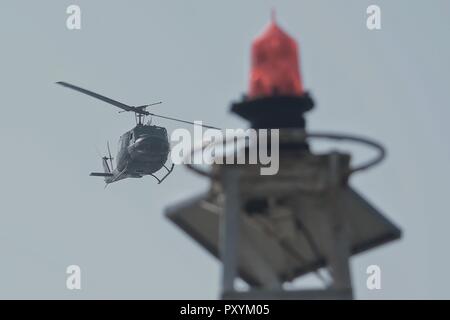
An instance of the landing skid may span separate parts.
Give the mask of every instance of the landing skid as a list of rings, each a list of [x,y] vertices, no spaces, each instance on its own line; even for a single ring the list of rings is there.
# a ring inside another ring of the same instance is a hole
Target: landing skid
[[[174,164],[172,164],[170,169],[165,165],[163,165],[164,167],[167,171],[167,172],[161,179],[156,176],[157,175],[151,174],[149,174],[153,177],[158,181],[158,184],[161,184],[170,174],[173,170],[174,166]]]

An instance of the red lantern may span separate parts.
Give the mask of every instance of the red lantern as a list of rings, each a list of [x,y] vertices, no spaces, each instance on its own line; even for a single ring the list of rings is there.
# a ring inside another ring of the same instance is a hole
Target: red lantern
[[[248,99],[272,96],[300,96],[304,94],[304,91],[300,75],[298,48],[296,41],[280,28],[273,17],[271,22],[262,35],[256,38],[252,45],[251,56],[251,72]]]

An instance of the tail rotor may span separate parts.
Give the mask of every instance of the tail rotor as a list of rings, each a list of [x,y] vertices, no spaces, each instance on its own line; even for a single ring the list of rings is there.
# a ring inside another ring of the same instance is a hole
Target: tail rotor
[[[114,170],[113,161],[114,158],[112,157],[110,148],[109,141],[107,141],[107,142],[108,158],[107,156],[106,160],[109,160],[109,162],[111,170],[112,171]]]

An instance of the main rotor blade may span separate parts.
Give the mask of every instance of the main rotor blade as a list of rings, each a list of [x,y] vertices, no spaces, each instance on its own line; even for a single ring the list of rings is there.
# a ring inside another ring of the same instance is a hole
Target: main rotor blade
[[[170,117],[159,115],[153,113],[149,113],[149,115],[156,117],[157,117],[174,121],[185,123],[193,125],[198,125],[207,128],[219,130],[223,130],[217,127],[206,125],[201,124],[188,121],[180,119]]]
[[[221,129],[213,126],[205,125],[200,125],[200,124],[184,120],[165,116],[159,115],[146,111],[145,108],[150,106],[157,105],[163,102],[158,102],[146,105],[136,107],[127,105],[118,101],[109,98],[88,90],[71,84],[66,82],[59,81],[55,83],[82,93],[103,101],[113,105],[125,111],[131,111],[139,114],[148,115],[174,121],[185,123],[193,125],[198,125],[203,127],[212,129],[221,130]]]
[[[157,105],[162,103],[162,101],[158,101],[160,102],[157,102],[145,105],[139,106],[134,107],[137,109],[144,109],[151,106]]]
[[[113,105],[117,107],[126,111],[135,111],[135,108],[131,106],[125,104],[109,98],[96,93],[82,88],[71,84],[66,82],[62,82],[60,81],[55,83],[65,87],[66,87],[98,99]]]

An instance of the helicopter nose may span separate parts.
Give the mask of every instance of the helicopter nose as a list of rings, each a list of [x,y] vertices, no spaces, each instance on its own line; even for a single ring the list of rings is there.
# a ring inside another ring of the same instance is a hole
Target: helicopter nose
[[[143,162],[150,162],[159,161],[165,157],[166,157],[169,150],[167,142],[163,141],[157,137],[148,136],[150,137],[139,137],[128,149],[130,157],[135,160]]]
[[[150,148],[151,141],[150,137],[141,137],[137,139],[134,144],[135,146],[136,151],[141,152],[145,151],[149,146]]]
[[[139,137],[135,142],[132,149],[137,152],[137,154],[141,157],[143,157],[147,155],[154,155],[160,152],[166,153],[167,149],[167,144],[162,140],[156,137],[149,136],[145,136],[143,137]]]

